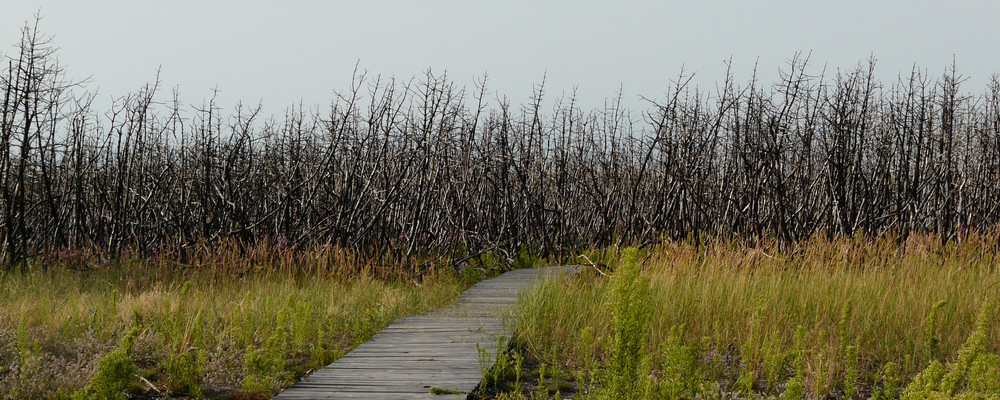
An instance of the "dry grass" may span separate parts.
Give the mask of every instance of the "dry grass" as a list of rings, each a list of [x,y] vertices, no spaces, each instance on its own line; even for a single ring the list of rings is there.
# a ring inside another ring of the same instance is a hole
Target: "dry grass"
[[[870,396],[886,387],[885,367],[893,362],[900,367],[901,387],[933,361],[955,361],[960,348],[976,327],[977,314],[984,308],[989,316],[984,331],[988,350],[995,354],[1000,346],[1000,328],[995,310],[1000,279],[1000,243],[997,235],[973,235],[943,246],[939,238],[928,236],[828,239],[816,238],[789,246],[767,241],[750,244],[736,240],[713,240],[701,245],[682,242],[665,242],[651,249],[642,261],[642,276],[650,279],[652,316],[645,350],[653,380],[671,379],[657,370],[673,361],[661,359],[683,353],[697,360],[683,378],[721,393],[735,394],[778,395],[786,390],[798,367],[803,370],[807,396]],[[581,386],[601,386],[616,334],[610,281],[592,273],[567,281],[544,284],[520,302],[516,320],[519,342],[544,362],[581,372]],[[931,310],[940,302],[944,302],[931,326]],[[802,351],[796,349],[796,337],[802,326]],[[613,253],[601,257],[616,265]]]
[[[140,331],[132,357],[139,368],[138,372],[160,389],[182,397],[198,391],[209,397],[244,395],[261,389],[264,395],[298,378],[308,370],[324,366],[398,317],[439,307],[457,296],[464,286],[456,275],[425,271],[420,280],[385,277],[401,271],[363,264],[346,252],[331,248],[296,250],[264,245],[249,249],[219,248],[193,253],[182,266],[170,255],[147,259],[128,258],[120,262],[101,261],[101,257],[68,253],[53,260],[38,260],[29,273],[0,275],[0,398],[61,398],[83,387],[93,377],[99,359],[113,349],[129,327],[138,326]],[[170,371],[168,361],[186,353],[204,356],[200,362],[193,356]],[[263,356],[259,367],[247,366],[250,354]],[[152,390],[133,381],[131,390],[139,392]],[[182,376],[185,367],[198,376]],[[260,382],[247,384],[250,374]]]

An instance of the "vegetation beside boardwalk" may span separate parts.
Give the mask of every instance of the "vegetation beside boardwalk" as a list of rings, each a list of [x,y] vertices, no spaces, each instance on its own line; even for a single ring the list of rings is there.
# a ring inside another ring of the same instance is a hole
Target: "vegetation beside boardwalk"
[[[972,234],[944,244],[937,236],[820,238],[789,244],[776,240],[707,239],[699,241],[665,241],[649,248],[588,252],[578,259],[592,266],[570,279],[544,283],[522,297],[510,322],[515,330],[512,354],[496,357],[499,367],[485,372],[495,398],[538,398],[560,396],[579,398],[691,398],[700,397],[861,398],[986,397],[1000,395],[1000,312],[996,311],[1000,284],[1000,234]],[[444,305],[482,275],[490,256],[472,260],[464,275],[447,268],[415,272],[367,262],[332,245],[300,250],[274,243],[247,248],[236,245],[190,252],[182,265],[177,254],[108,261],[97,255],[68,252],[54,259],[35,259],[28,273],[6,274],[0,280],[0,392],[3,398],[103,398],[109,395],[242,398],[265,397],[310,369],[321,367],[400,316]],[[538,262],[523,258],[517,266]]]
[[[262,245],[249,248],[213,248],[191,254],[183,265],[171,254],[154,257],[131,257],[116,261],[102,261],[100,256],[66,252],[62,258],[33,261],[29,272],[0,275],[0,399],[64,398],[112,398],[130,395],[181,397],[269,398],[277,389],[298,379],[309,370],[323,367],[400,316],[437,308],[454,299],[466,286],[463,280],[478,279],[476,268],[463,277],[450,270],[425,270],[418,276],[365,262],[331,246],[299,250],[275,245]]]
[[[710,240],[706,243],[666,242],[642,252],[634,249],[590,255],[610,276],[604,277],[593,270],[565,281],[550,281],[522,298],[513,316],[515,349],[521,349],[520,357],[545,366],[550,382],[562,382],[562,394],[580,398],[716,398],[720,397],[841,398],[995,398],[1000,395],[1000,296],[1000,235],[973,236],[943,245],[933,236],[826,239],[816,238],[792,245],[762,240],[752,244],[736,239]],[[552,396],[558,385],[549,384],[547,396],[528,390],[515,393],[512,383],[498,398],[532,398]]]
[[[539,84],[527,104],[517,105],[488,91],[485,77],[470,90],[434,73],[407,82],[357,74],[326,110],[291,107],[281,119],[260,115],[260,106],[227,109],[211,100],[187,108],[177,94],[164,96],[158,80],[114,101],[109,110],[98,110],[81,82],[68,81],[52,40],[40,33],[36,19],[0,67],[0,396],[104,398],[135,391],[175,395],[263,395],[339,354],[400,315],[440,306],[493,266],[528,266],[538,257],[566,257],[583,248],[655,243],[664,238],[702,237],[692,242],[665,241],[645,253],[587,254],[610,278],[594,273],[540,287],[520,305],[514,344],[525,351],[501,364],[533,365],[540,397],[570,381],[585,394],[608,398],[749,395],[795,397],[975,396],[997,392],[997,233],[986,233],[1000,225],[1000,75],[970,95],[954,65],[937,79],[920,70],[885,85],[874,80],[875,60],[829,75],[796,55],[773,84],[724,76],[713,93],[690,86],[684,73],[644,110],[626,110],[618,97],[599,110],[581,110],[573,97],[556,99],[551,113],[544,109],[545,87]],[[728,235],[746,238],[775,237],[774,241],[717,238]]]

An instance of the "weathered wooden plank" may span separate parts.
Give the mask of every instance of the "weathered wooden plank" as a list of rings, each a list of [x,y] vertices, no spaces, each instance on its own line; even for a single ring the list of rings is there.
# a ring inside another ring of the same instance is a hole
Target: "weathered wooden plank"
[[[540,278],[575,273],[576,267],[549,267],[535,269],[512,271],[495,278],[478,283],[468,290],[450,306],[421,315],[402,317],[343,357],[279,394],[276,398],[288,400],[309,399],[463,399],[480,384],[483,359],[479,351],[488,352],[490,360],[495,357],[497,337],[506,334],[500,315],[517,302],[517,293]],[[455,390],[463,394],[445,395],[431,395],[431,388]]]

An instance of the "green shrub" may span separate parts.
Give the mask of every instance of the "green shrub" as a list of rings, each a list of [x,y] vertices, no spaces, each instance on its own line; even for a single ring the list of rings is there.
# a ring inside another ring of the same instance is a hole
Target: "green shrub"
[[[480,366],[480,370],[483,378],[481,388],[495,386],[506,380],[510,374],[514,359],[508,350],[509,345],[509,341],[503,334],[496,337],[496,342],[493,354],[490,353],[487,348],[482,347],[476,342],[476,347]]]
[[[611,351],[611,358],[607,372],[608,393],[611,398],[621,399],[634,397],[636,393],[636,381],[641,355],[645,349],[649,339],[652,304],[651,292],[649,278],[639,278],[641,267],[639,263],[640,251],[633,248],[623,250],[621,261],[617,269],[612,276],[610,305],[612,309],[614,341]]]
[[[331,362],[335,359],[324,343],[326,336],[325,330],[321,327],[319,327],[316,336],[316,341],[308,347],[313,368],[318,369],[322,368]]]
[[[850,301],[846,301],[841,310],[841,315],[838,324],[840,336],[840,350],[842,355],[846,355],[849,344],[849,340],[850,335],[849,324],[850,316],[852,308]]]
[[[904,399],[919,399],[931,397],[932,395],[939,394],[934,397],[941,397],[939,391],[941,380],[947,371],[946,367],[938,361],[934,360],[925,369],[915,376],[905,390],[901,398]]]
[[[941,339],[937,334],[937,321],[940,310],[948,303],[942,299],[934,305],[931,310],[924,328],[923,338],[924,342],[924,347],[925,357],[929,360],[936,360],[939,356]]]
[[[805,376],[805,364],[804,357],[805,353],[804,346],[804,342],[806,331],[804,326],[800,325],[796,329],[795,343],[795,347],[793,351],[793,362],[794,376],[785,384],[785,390],[781,396],[782,399],[791,400],[798,400],[805,398],[805,386],[804,382]]]
[[[1000,397],[1000,356],[993,354],[981,354],[972,363],[969,369],[967,392]]]
[[[683,343],[685,328],[681,326],[671,328],[670,332],[662,347],[662,355],[658,363],[652,366],[658,371],[658,380],[654,383],[650,398],[693,398],[701,391],[704,373],[698,358],[700,351],[697,345],[687,345]]]
[[[38,339],[31,340],[28,330],[27,319],[22,317],[18,323],[17,332],[17,354],[19,361],[18,376],[21,382],[19,385],[14,388],[11,394],[11,398],[18,398],[23,395],[18,388],[28,386],[28,381],[35,378],[33,377],[40,372],[41,366],[39,358],[41,354],[41,345]],[[0,369],[0,373],[5,372]]]
[[[201,398],[203,394],[202,381],[205,371],[207,357],[206,352],[202,349],[187,349],[171,354],[166,364],[166,371],[168,375],[167,389],[169,394],[173,395],[178,394],[185,394],[190,397]]]
[[[830,348],[829,352],[819,351],[811,354],[812,367],[816,370],[810,372],[812,376],[811,383],[811,387],[813,394],[821,398],[825,398],[830,395],[836,382],[835,375],[837,364],[837,359],[835,354],[830,354],[837,352],[838,348]],[[828,333],[824,330],[819,330],[817,337],[818,343],[827,343]]]
[[[860,376],[860,371],[858,351],[857,345],[851,345],[846,347],[846,369],[844,379],[844,383],[845,397],[850,399],[855,397],[858,392],[857,383]]]
[[[919,373],[907,387],[903,394],[902,399],[939,398],[996,398],[1000,396],[1000,359],[997,355],[989,353],[986,333],[989,311],[984,305],[978,316],[976,327],[962,346],[955,361],[945,365],[935,360],[924,370]]]
[[[244,356],[246,373],[242,385],[244,391],[250,393],[271,392],[277,388],[281,380],[281,374],[285,369],[285,356],[282,332],[278,332],[265,342],[262,348],[258,350],[249,345]]]
[[[805,391],[804,376],[794,376],[785,384],[785,391],[781,394],[781,399],[792,400],[799,400],[805,398]]]
[[[873,391],[872,400],[883,400],[896,399],[900,397],[901,368],[896,362],[887,362],[882,368],[879,379],[880,387]]]
[[[756,375],[755,367],[753,359],[753,344],[749,341],[745,341],[740,349],[743,361],[739,368],[739,375],[736,382],[736,387],[742,396],[746,396],[753,391],[753,385]]]
[[[95,375],[85,387],[74,394],[73,398],[77,400],[95,400],[126,399],[123,392],[137,381],[136,377],[137,368],[131,357],[135,340],[139,333],[138,327],[133,327],[122,339],[118,347],[110,352],[99,361]]]
[[[783,378],[786,373],[786,352],[782,351],[780,338],[775,335],[771,335],[769,339],[765,341],[763,349],[764,368],[767,390],[775,390],[779,381]]]

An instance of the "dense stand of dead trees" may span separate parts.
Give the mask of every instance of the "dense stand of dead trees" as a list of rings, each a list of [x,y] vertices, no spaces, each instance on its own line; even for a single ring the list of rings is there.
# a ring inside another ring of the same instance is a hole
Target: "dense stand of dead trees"
[[[290,108],[282,118],[263,117],[258,106],[224,111],[213,101],[188,109],[176,97],[164,102],[157,83],[119,99],[108,112],[97,112],[78,86],[66,83],[49,44],[27,28],[18,54],[7,56],[0,82],[0,163],[1,257],[8,266],[33,255],[68,248],[152,252],[159,248],[231,240],[246,243],[272,239],[296,244],[329,242],[367,252],[462,251],[535,249],[549,254],[620,241],[640,242],[668,236],[765,235],[791,240],[815,234],[934,232],[951,239],[968,229],[992,229],[1000,220],[1000,81],[995,77],[983,93],[965,96],[959,89],[962,79],[953,71],[935,79],[917,71],[888,85],[873,80],[873,62],[836,74],[807,75],[805,59],[794,59],[776,84],[736,83],[728,74],[715,91],[703,92],[679,79],[663,100],[650,101],[650,110],[636,115],[611,98],[604,109],[583,112],[570,97],[557,100],[551,110],[542,108],[542,85],[526,106],[490,99],[484,79],[469,90],[431,73],[410,83],[356,75],[350,90],[340,93],[327,111]]]

